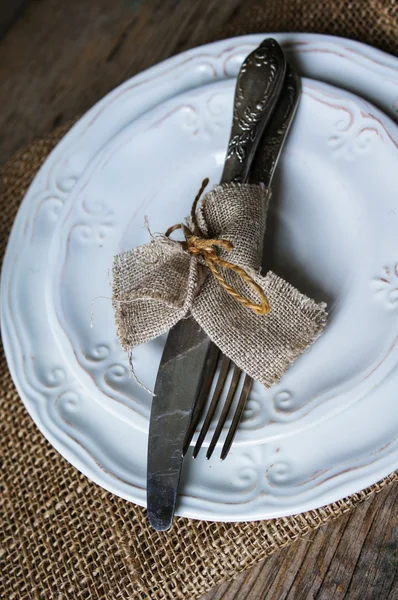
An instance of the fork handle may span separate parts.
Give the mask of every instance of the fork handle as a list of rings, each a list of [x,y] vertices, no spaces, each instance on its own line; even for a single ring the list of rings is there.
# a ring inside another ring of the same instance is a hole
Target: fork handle
[[[238,75],[235,91],[232,128],[223,171],[221,179],[221,183],[238,182],[243,183],[247,181],[252,161],[265,128],[271,117],[281,92],[286,70],[286,62],[284,54],[278,43],[273,38],[267,38],[244,61]]]

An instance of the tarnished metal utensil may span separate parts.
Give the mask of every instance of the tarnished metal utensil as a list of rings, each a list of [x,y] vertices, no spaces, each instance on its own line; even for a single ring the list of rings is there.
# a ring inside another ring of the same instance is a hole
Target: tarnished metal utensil
[[[172,525],[183,458],[183,447],[195,403],[201,391],[205,372],[211,371],[217,363],[219,351],[193,319],[190,317],[181,321],[170,330],[160,364],[155,387],[150,422],[148,445],[147,484],[147,501],[148,517],[151,524],[156,530],[166,530]],[[232,129],[221,182],[245,182],[260,139],[275,107],[284,81],[286,64],[282,50],[275,40],[267,39],[246,58],[238,75],[235,93]]]
[[[287,64],[287,71],[281,94],[271,120],[265,129],[260,141],[250,169],[248,179],[250,183],[263,183],[266,187],[270,187],[277,163],[296,111],[300,95],[301,85],[300,78],[291,66]],[[193,451],[194,459],[198,455],[206,435],[213,420],[227,381],[229,381],[229,388],[219,418],[206,454],[207,459],[211,457],[232,407],[241,380],[242,372],[228,357],[222,356],[220,360],[220,372],[210,404]],[[196,404],[191,422],[184,445],[184,455],[187,450],[203,413],[215,375],[217,364],[211,364],[211,369],[206,371],[200,395]],[[222,461],[226,457],[230,449],[253,382],[251,376],[245,375],[238,402],[221,454]],[[228,375],[232,368],[232,376],[229,380]]]

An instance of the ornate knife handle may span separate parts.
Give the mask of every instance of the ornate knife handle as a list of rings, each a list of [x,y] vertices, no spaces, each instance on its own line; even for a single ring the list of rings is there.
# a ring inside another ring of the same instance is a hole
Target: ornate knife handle
[[[286,69],[286,61],[282,50],[277,42],[269,37],[245,59],[238,75],[235,91],[233,121],[221,182],[229,182],[233,181],[243,183],[247,181],[252,159],[255,153],[262,134],[274,111],[284,81]]]

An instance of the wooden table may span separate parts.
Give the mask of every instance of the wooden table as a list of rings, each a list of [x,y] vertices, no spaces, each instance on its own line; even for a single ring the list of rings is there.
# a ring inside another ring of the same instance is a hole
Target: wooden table
[[[90,108],[92,104],[125,79],[165,58],[199,44],[217,39],[228,33],[228,24],[235,23],[254,4],[253,0],[113,0],[70,0],[63,2],[56,0],[32,0],[26,4],[0,41],[0,164],[23,145]],[[398,600],[398,486],[392,486],[335,523],[325,526],[305,539],[281,551],[208,594],[206,600],[329,600],[333,599]]]

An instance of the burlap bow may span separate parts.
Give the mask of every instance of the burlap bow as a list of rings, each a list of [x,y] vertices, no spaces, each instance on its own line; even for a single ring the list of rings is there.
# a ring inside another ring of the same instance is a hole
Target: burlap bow
[[[198,211],[195,206],[196,230],[191,222],[186,227],[186,241],[182,243],[163,236],[152,237],[150,242],[115,257],[113,271],[113,302],[118,336],[123,347],[127,351],[162,334],[190,313],[219,348],[244,371],[267,387],[278,381],[291,363],[320,335],[326,321],[325,305],[317,303],[299,292],[287,282],[270,271],[264,277],[260,273],[262,250],[269,196],[269,191],[260,185],[238,184],[221,184],[206,194]],[[205,243],[201,244],[189,238],[193,235]],[[201,247],[207,248],[210,256]]]

